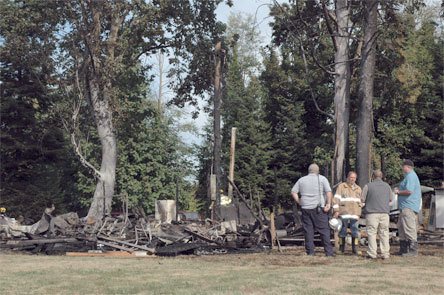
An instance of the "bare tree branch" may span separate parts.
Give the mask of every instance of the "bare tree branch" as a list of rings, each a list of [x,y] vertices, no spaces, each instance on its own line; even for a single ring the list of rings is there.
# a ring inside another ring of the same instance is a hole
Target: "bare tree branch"
[[[77,99],[74,99],[71,118],[71,121],[69,122],[62,116],[61,120],[64,128],[70,135],[70,140],[76,154],[79,158],[82,165],[89,169],[93,172],[95,177],[102,178],[102,175],[98,169],[91,163],[86,159],[81,150],[81,146],[80,141],[77,140],[76,135],[79,129],[79,116],[82,104],[84,100],[84,96],[80,84],[80,80],[78,70],[78,65],[76,65],[75,78],[75,84],[77,92]],[[71,96],[70,95],[65,86],[64,86],[59,83],[61,88],[64,92],[67,97]]]
[[[322,69],[324,71],[329,74],[333,75],[337,74],[335,72],[328,69],[324,66],[321,64],[320,63],[316,57],[315,51],[316,49],[314,46],[313,49],[311,52],[311,56],[314,61],[318,67]]]
[[[303,46],[303,43],[300,37],[297,36],[290,31],[290,36],[292,36],[300,45],[301,53],[304,64],[305,72],[307,76],[308,81],[309,79],[309,74],[308,63],[306,58],[305,49]],[[309,91],[312,99],[317,111],[333,120],[333,122],[335,121],[335,117],[331,114],[322,110],[319,106],[317,100],[310,82],[308,84]],[[283,9],[281,5],[275,0],[274,3],[280,8],[283,13],[286,13]],[[296,30],[296,27],[291,20],[289,20],[291,26],[292,25]],[[327,72],[329,72],[328,69]]]
[[[334,30],[330,21],[331,17],[331,14],[326,5],[325,1],[321,1],[321,2],[323,9],[324,15],[326,22],[328,31],[330,35],[334,46],[335,52],[337,51],[337,46],[336,37],[335,31],[338,31],[336,30]],[[333,19],[336,23],[336,19],[334,18]]]
[[[309,86],[309,89],[311,97],[318,112],[319,112],[325,115],[334,121],[335,121],[335,117],[333,115],[326,112],[322,110],[319,106],[315,96],[312,88],[310,84]],[[308,65],[305,53],[305,50],[301,42],[300,49],[301,47],[302,56],[304,64],[305,71],[308,79],[309,76],[309,72]]]

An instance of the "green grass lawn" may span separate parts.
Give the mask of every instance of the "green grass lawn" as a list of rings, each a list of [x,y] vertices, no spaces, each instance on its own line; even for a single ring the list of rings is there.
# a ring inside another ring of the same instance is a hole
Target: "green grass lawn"
[[[425,255],[415,258],[394,257],[387,261],[370,261],[360,257],[342,256],[332,258],[302,256],[300,252],[268,253],[233,255],[203,256],[185,256],[173,258],[150,257],[146,258],[92,257],[41,256],[0,254],[0,285],[2,294],[441,294],[444,289],[444,252],[442,248],[430,255]]]

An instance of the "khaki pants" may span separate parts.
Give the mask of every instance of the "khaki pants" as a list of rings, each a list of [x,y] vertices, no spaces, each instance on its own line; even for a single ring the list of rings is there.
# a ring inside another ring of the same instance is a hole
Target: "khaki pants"
[[[388,258],[390,256],[389,231],[389,214],[383,213],[371,213],[366,215],[366,225],[368,236],[368,242],[369,248],[367,253],[370,257],[375,258],[377,257],[377,234],[379,235],[380,241],[380,245],[381,253],[384,258]]]
[[[401,212],[398,219],[398,232],[399,238],[400,240],[404,240],[417,241],[417,226],[418,228],[417,219],[417,214],[412,210],[408,208],[404,208]]]

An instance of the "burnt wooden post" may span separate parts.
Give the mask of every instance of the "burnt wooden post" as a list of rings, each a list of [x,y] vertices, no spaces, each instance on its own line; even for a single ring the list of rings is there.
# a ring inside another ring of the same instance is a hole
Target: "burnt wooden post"
[[[214,144],[213,151],[213,170],[216,177],[216,214],[220,217],[220,209],[221,195],[220,191],[221,185],[221,100],[222,92],[221,88],[222,74],[222,66],[224,57],[222,48],[221,41],[217,41],[215,49],[215,65],[214,88],[214,101],[213,118],[214,122],[213,127]]]
[[[271,247],[273,250],[276,245],[276,236],[275,219],[275,213],[273,212],[271,212],[270,217],[270,227],[271,243]]]
[[[237,128],[235,127],[234,126],[231,130],[231,137],[230,156],[230,162],[229,173],[229,177],[232,182],[234,182],[234,172],[235,156],[235,152],[236,134]],[[230,184],[229,183],[228,190],[228,195],[231,199],[233,196],[233,186]]]
[[[175,201],[175,205],[176,209],[175,216],[175,220],[178,221],[178,217],[179,201],[179,178],[180,177],[176,176],[176,184]]]

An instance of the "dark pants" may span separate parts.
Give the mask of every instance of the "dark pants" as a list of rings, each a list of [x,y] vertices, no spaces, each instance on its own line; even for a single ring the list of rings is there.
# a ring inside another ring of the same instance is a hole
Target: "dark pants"
[[[302,222],[305,235],[305,247],[307,255],[313,255],[315,251],[314,238],[315,230],[320,234],[322,243],[324,247],[325,254],[328,256],[333,256],[333,248],[330,241],[330,230],[328,222],[328,213],[323,212],[323,210],[311,209],[302,209]]]

